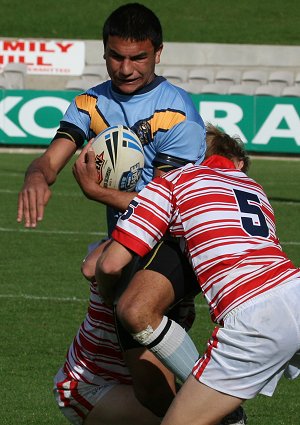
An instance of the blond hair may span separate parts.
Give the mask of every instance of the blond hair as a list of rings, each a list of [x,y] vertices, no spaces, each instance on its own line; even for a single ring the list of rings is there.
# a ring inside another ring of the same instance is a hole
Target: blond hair
[[[243,161],[244,164],[241,170],[246,173],[248,171],[250,163],[250,159],[246,152],[244,145],[240,137],[236,136],[230,136],[223,131],[219,128],[209,123],[206,126],[206,142],[207,146],[206,153],[205,157],[207,158],[215,154],[223,156],[231,160]]]

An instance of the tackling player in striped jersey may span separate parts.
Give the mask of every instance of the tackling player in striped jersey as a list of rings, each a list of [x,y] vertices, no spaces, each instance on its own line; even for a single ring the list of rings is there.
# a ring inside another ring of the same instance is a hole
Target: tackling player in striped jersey
[[[143,256],[148,253],[166,232],[185,241],[185,250],[192,264],[203,294],[209,305],[212,319],[220,325],[214,331],[205,353],[190,368],[192,373],[175,399],[162,423],[166,425],[200,425],[218,424],[224,416],[238,408],[244,400],[252,398],[258,393],[272,395],[283,372],[293,378],[299,375],[300,319],[300,272],[283,252],[277,237],[273,210],[261,186],[245,174],[247,159],[241,141],[226,135],[209,139],[209,135],[220,135],[219,130],[209,127],[208,132],[208,143],[207,158],[200,166],[188,165],[153,180],[131,203],[126,213],[120,218],[112,236],[114,240],[98,261],[96,274],[104,297],[108,296],[122,268],[131,260],[133,253]],[[166,348],[159,358],[176,373],[174,365],[186,362],[184,356],[186,339],[182,338]],[[153,346],[161,344],[155,337],[156,330],[148,326],[135,337]],[[160,326],[164,326],[164,333],[174,332],[172,321],[164,317]]]

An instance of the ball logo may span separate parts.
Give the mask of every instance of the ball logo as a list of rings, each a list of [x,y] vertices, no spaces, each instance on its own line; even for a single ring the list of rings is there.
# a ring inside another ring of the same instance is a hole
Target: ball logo
[[[101,184],[103,181],[103,187],[108,187],[109,185],[109,181],[112,170],[112,168],[111,167],[107,167],[106,171],[103,173],[103,171],[107,162],[104,158],[104,152],[102,152],[99,156],[99,154],[95,156],[96,170],[97,168],[98,176],[98,184]]]
[[[126,191],[133,191],[137,183],[141,176],[142,170],[141,164],[139,162],[134,165],[134,166],[130,167],[130,171],[124,172],[120,180],[119,186],[119,190]]]
[[[106,145],[110,160],[114,169],[115,169],[115,165],[117,160],[118,144],[118,131],[115,131],[110,134],[107,134],[105,138],[106,140]]]
[[[103,180],[103,167],[105,162],[104,159],[104,152],[103,152],[100,154],[95,155],[95,161],[96,167],[98,174],[98,183],[100,184]]]
[[[116,189],[123,191],[133,191],[137,183],[141,177],[144,164],[144,154],[142,145],[135,133],[126,126],[119,125],[105,129],[95,137],[91,146],[94,151],[95,155],[96,168],[98,173],[98,183],[101,187]]]

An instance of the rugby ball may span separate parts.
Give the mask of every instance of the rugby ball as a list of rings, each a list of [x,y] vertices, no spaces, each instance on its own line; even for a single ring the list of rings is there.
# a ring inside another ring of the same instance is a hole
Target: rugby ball
[[[111,188],[129,192],[134,190],[137,183],[141,175],[142,170],[144,166],[144,154],[142,144],[137,136],[132,130],[125,126],[121,125],[117,125],[108,128],[97,135],[93,141],[91,146],[95,153],[96,168],[97,168],[99,180],[99,185],[106,188]]]

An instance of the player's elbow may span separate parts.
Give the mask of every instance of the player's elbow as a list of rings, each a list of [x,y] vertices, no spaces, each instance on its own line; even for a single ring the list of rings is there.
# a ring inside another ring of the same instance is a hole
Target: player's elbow
[[[93,281],[95,280],[95,264],[91,264],[91,262],[87,260],[88,261],[83,261],[81,265],[81,271],[83,275],[87,280],[92,282]]]

